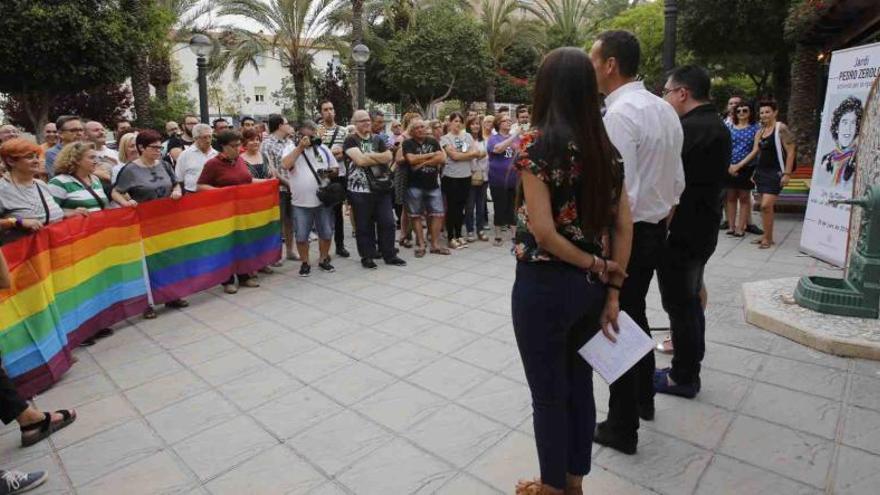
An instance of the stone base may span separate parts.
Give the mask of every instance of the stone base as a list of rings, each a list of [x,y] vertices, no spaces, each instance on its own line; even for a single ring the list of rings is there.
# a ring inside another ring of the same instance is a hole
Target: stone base
[[[793,296],[799,277],[768,280],[743,284],[746,321],[752,324],[802,344],[824,352],[841,356],[880,360],[880,320],[830,315],[819,313],[795,304]]]

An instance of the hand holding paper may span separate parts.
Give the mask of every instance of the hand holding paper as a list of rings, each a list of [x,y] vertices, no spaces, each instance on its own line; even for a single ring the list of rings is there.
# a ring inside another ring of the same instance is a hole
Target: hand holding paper
[[[602,332],[598,332],[579,350],[579,354],[598,372],[607,383],[611,384],[633,366],[654,347],[654,341],[624,312],[620,312],[618,320],[619,332],[616,337],[617,342],[613,342]]]

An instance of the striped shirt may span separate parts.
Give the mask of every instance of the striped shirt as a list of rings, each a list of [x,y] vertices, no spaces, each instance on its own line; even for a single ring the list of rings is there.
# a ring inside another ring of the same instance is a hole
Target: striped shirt
[[[83,183],[73,176],[65,174],[58,174],[49,181],[48,186],[52,195],[63,209],[68,209],[85,208],[90,211],[97,211],[102,209],[108,205],[108,200],[99,179],[95,175],[90,176],[91,188],[94,194],[86,189]]]

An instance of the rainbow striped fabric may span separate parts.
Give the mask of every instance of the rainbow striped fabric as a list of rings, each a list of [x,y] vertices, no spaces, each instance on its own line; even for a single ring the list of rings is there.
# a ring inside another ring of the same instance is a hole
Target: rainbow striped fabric
[[[48,388],[68,370],[72,363],[71,349],[100,330],[144,311],[151,300],[157,304],[180,298],[221,283],[235,273],[253,272],[280,259],[280,231],[277,182],[269,182],[221,189],[187,196],[178,201],[158,200],[132,208],[108,210],[66,220],[2,247],[11,271],[12,289],[0,292],[0,353],[6,371],[16,383],[22,396],[29,397]]]

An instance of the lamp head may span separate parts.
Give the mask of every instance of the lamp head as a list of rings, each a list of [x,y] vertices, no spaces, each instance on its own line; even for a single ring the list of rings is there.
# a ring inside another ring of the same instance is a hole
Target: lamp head
[[[192,36],[189,43],[189,46],[192,52],[198,57],[207,57],[211,53],[213,46],[212,42],[206,35],[198,33]]]
[[[352,52],[352,57],[355,62],[361,64],[365,63],[369,60],[370,56],[370,49],[365,45],[360,43],[353,47]]]

